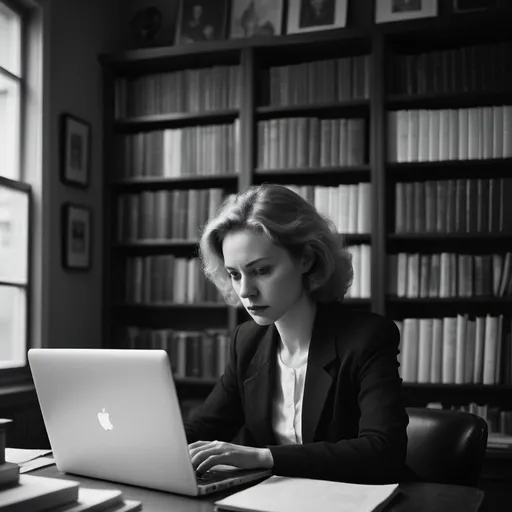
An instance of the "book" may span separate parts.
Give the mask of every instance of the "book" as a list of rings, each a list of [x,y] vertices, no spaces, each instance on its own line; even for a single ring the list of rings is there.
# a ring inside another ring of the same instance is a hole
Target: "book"
[[[0,493],[0,512],[24,512],[28,510],[32,512],[37,512],[55,508],[78,500],[79,488],[79,483],[75,481],[28,475],[20,475],[18,485],[3,489]]]
[[[371,512],[388,502],[397,494],[398,484],[376,485],[367,485],[302,478],[281,477],[275,475],[254,486],[215,502],[215,511],[228,510],[252,512],[308,512],[312,510],[322,510],[322,512],[347,512],[351,511],[364,512]]]
[[[20,470],[18,465],[10,462],[6,462],[0,465],[0,489],[4,487],[12,485],[18,483],[19,479]]]
[[[142,509],[142,505],[140,501],[130,500],[123,500],[123,496],[122,491],[114,489],[112,490],[85,488],[87,487],[80,487],[77,502],[68,504],[52,510],[52,512],[134,512]]]

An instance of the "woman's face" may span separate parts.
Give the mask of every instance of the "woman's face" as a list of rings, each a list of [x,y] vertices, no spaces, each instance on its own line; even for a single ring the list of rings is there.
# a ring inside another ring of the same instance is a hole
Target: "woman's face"
[[[298,302],[305,292],[303,284],[303,275],[309,268],[306,261],[295,261],[286,250],[275,245],[266,235],[247,230],[237,230],[229,233],[224,239],[222,247],[224,259],[224,265],[231,277],[232,286],[244,306],[256,323],[260,325],[268,325],[277,321]]]

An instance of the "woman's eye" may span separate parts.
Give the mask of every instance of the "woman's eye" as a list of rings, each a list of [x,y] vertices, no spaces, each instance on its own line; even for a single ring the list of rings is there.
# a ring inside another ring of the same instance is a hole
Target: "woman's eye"
[[[236,274],[230,273],[230,276],[232,280],[238,280],[240,278],[239,274]]]
[[[269,273],[270,271],[270,267],[259,267],[261,268],[256,268],[254,271],[256,275],[265,275]]]

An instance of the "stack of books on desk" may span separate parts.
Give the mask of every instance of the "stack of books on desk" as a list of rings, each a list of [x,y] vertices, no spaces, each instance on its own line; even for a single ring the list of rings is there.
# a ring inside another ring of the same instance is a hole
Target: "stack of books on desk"
[[[122,492],[118,490],[100,490],[80,487],[79,483],[75,481],[37,476],[27,475],[19,475],[16,483],[0,488],[0,512],[17,512],[26,511],[37,512],[41,511],[66,512],[106,511],[111,512],[134,512],[142,509],[141,502],[123,499]]]
[[[79,483],[75,481],[22,474],[20,476],[20,466],[15,463],[5,461],[5,429],[10,420],[0,420],[0,512],[37,512],[41,511],[56,512],[103,512],[134,512],[142,509],[141,502],[123,499],[122,490],[100,490],[80,487]]]

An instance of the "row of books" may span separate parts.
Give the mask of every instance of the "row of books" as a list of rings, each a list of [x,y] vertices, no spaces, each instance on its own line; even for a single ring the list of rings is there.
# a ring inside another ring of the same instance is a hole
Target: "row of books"
[[[486,405],[478,405],[473,402],[466,405],[453,405],[449,408],[452,410],[467,412],[478,415],[486,421],[488,425],[488,434],[501,434],[511,436],[512,434],[512,410],[504,410],[495,406],[493,407]]]
[[[452,179],[436,181],[398,182],[395,187],[395,217],[394,224],[396,233],[486,233],[512,232],[512,203],[510,199],[512,192],[512,178],[485,178],[481,179]]]
[[[400,374],[404,382],[456,384],[512,384],[512,343],[510,334],[511,318],[504,319],[503,315],[497,316],[488,315],[471,318],[466,314],[460,314],[455,317],[435,318],[406,318],[395,321],[401,333],[401,338],[399,359],[400,365]]]
[[[321,119],[314,117],[296,117],[276,119],[258,121],[258,168],[263,169],[306,168],[350,166],[363,165],[366,161],[366,120],[362,118],[342,119]]]
[[[372,203],[370,183],[360,183],[356,184],[332,186],[296,185],[284,185],[305,199],[309,202],[322,214],[329,218],[334,224],[339,233],[356,234],[365,234],[371,232],[371,207]]]
[[[504,254],[465,254],[445,253],[435,254],[401,253],[389,255],[389,270],[388,293],[399,297],[416,298],[481,297],[500,297],[512,295],[512,253],[508,252]]]
[[[346,101],[361,99],[368,99],[370,95],[370,55],[361,55],[357,56],[320,60],[289,65],[271,67],[269,71],[269,105],[276,106],[302,105],[312,103]]]
[[[174,178],[184,176],[203,175],[207,176],[238,173],[239,167],[239,121],[227,124],[203,125],[118,135],[116,142],[116,170],[118,179],[145,177],[157,177]]]
[[[200,229],[208,219],[213,217],[226,197],[225,190],[218,188],[209,189],[185,189],[146,191],[136,194],[121,194],[117,196],[117,241],[158,240],[185,239],[198,240]]]
[[[173,372],[174,377],[179,378],[193,377],[198,378],[215,378],[221,376],[228,361],[230,338],[227,331],[223,330],[182,331],[170,329],[152,329],[133,326],[128,326],[119,330],[117,334],[117,346],[132,349],[161,349],[167,351]]]
[[[205,278],[198,258],[185,258],[167,254],[163,255],[127,257],[124,269],[119,270],[118,288],[118,297],[126,303],[138,305],[151,304],[155,305],[184,304],[192,304],[208,302],[223,302],[221,295],[213,283]]]
[[[512,157],[512,105],[497,105],[492,106],[452,109],[426,109],[398,110],[388,112],[388,153],[387,157],[389,162],[418,162],[456,160],[505,158]]]
[[[504,409],[500,407],[487,404],[478,404],[475,402],[471,402],[467,404],[451,405],[447,408],[450,410],[459,411],[473,414],[479,416],[487,422],[489,436],[492,434],[499,434],[508,436],[512,435],[512,410],[508,409]],[[443,404],[436,402],[427,403],[427,408],[443,409]],[[491,436],[488,440],[491,441]]]
[[[346,298],[367,299],[371,298],[371,246],[367,244],[362,244],[360,245],[353,245],[347,248],[350,253],[352,258],[353,274],[353,281],[345,296]]]
[[[392,72],[390,88],[392,93],[410,95],[436,93],[451,93],[493,91],[508,91],[512,83],[512,75],[510,71],[509,63],[512,57],[512,45],[510,41],[474,45],[465,45],[461,47],[427,52],[416,54],[398,54],[394,55],[391,68]]]
[[[156,73],[131,77],[118,77],[115,83],[115,118],[119,119],[143,116],[185,112],[192,113],[215,110],[236,109],[240,107],[241,89],[241,74],[239,66],[213,66],[196,69],[190,69],[161,73]]]

